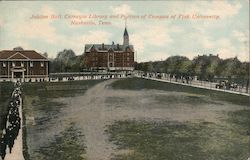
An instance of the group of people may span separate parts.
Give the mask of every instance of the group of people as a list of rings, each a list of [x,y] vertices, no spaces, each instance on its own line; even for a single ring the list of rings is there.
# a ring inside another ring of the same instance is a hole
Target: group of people
[[[7,148],[9,148],[9,152],[10,154],[14,145],[14,141],[17,137],[21,126],[21,119],[19,113],[19,107],[21,104],[21,84],[18,80],[14,85],[14,89],[11,96],[11,100],[9,103],[8,109],[8,113],[5,119],[6,119],[6,126],[4,130],[3,131],[2,137],[0,139],[0,155],[2,159],[3,160],[4,160],[6,154]]]

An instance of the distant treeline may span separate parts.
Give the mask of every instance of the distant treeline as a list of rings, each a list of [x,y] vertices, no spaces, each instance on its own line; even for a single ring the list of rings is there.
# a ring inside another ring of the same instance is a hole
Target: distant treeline
[[[249,79],[249,62],[243,62],[239,61],[237,57],[225,59],[218,58],[220,57],[216,55],[203,55],[195,57],[191,60],[184,56],[172,56],[163,61],[160,61],[135,63],[135,69],[147,72],[162,72],[167,73],[176,77],[197,76],[198,79],[203,80],[212,80],[216,78],[237,79],[238,82],[243,81],[240,83],[246,83]],[[84,66],[83,55],[76,56],[73,50],[69,49],[64,49],[63,51],[59,52],[55,58],[51,60],[50,69],[50,73],[63,72],[78,72],[83,70]]]
[[[208,55],[201,55],[203,56],[198,56],[191,60],[184,56],[172,56],[163,61],[148,62],[136,63],[135,69],[147,72],[162,72],[179,77],[193,76],[197,76],[198,79],[203,80],[207,80],[211,81],[217,78],[224,78],[229,80],[232,79],[237,79],[238,82],[243,81],[240,83],[249,83],[249,62],[243,62],[239,61],[237,57],[225,59],[221,59],[217,56],[212,55],[206,56]]]

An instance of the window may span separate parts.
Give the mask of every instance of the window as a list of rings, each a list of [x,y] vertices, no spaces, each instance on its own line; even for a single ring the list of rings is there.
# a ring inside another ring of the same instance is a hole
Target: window
[[[15,62],[12,62],[12,67],[15,67]]]
[[[41,67],[44,67],[44,62],[41,62]]]
[[[127,57],[127,61],[131,60],[129,59],[131,58]]]
[[[30,62],[30,67],[33,67],[33,62]]]
[[[24,67],[24,62],[21,62],[21,67]]]
[[[6,62],[2,62],[4,63],[2,64],[5,69],[6,66]]]
[[[33,75],[33,70],[30,70],[30,75]]]

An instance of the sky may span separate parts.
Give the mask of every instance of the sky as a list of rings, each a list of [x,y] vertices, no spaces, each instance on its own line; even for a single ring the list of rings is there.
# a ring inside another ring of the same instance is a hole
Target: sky
[[[23,1],[19,2],[15,1],[0,1],[0,50],[10,50],[17,46],[21,46],[25,49],[30,50],[35,50],[41,53],[47,52],[50,58],[55,58],[57,53],[65,49],[71,49],[78,55],[83,54],[85,44],[101,43],[110,44],[113,42],[123,44],[123,34],[126,23],[129,36],[130,44],[134,45],[135,53],[135,58],[137,62],[149,61],[164,60],[170,56],[178,55],[185,56],[191,59],[198,55],[209,54],[219,55],[222,59],[236,57],[242,61],[249,61],[249,0],[227,1],[178,1],[70,1]],[[32,16],[40,16],[40,18],[32,18]],[[201,15],[198,18],[192,15]]]

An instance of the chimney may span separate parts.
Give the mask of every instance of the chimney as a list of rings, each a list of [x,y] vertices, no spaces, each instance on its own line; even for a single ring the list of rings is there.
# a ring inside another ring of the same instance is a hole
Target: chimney
[[[114,45],[114,41],[112,41],[112,45]]]
[[[104,43],[102,43],[102,50],[104,50]]]
[[[119,44],[117,44],[117,48],[119,51]]]
[[[21,47],[16,47],[12,49],[15,51],[21,51],[25,50]]]

